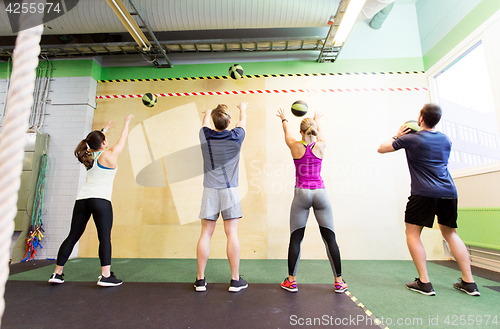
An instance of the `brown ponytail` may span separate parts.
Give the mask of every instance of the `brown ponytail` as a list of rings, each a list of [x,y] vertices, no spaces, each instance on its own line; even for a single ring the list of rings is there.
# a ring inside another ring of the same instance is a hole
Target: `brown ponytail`
[[[105,135],[101,131],[93,131],[87,135],[86,139],[82,140],[75,149],[74,154],[82,164],[84,164],[87,169],[91,168],[93,163],[92,150],[96,151],[100,149],[104,140],[105,140]]]

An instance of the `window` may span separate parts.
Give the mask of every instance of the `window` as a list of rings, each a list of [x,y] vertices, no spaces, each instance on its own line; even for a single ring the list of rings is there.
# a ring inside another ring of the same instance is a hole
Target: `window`
[[[467,51],[444,70],[435,76],[439,99],[439,103],[443,111],[443,115],[440,127],[453,143],[450,158],[449,170],[452,170],[479,165],[496,161],[500,161],[500,137],[493,99],[492,90],[482,43],[480,42]]]

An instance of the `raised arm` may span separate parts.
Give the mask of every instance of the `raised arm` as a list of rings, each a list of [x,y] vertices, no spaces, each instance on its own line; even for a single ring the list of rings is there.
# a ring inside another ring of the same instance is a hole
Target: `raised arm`
[[[244,129],[245,129],[247,120],[246,108],[249,107],[247,102],[242,102],[237,106],[240,110],[240,119],[236,126],[236,127],[240,127]]]
[[[409,133],[412,129],[405,125],[404,125],[399,128],[399,129],[395,136],[391,138],[391,139],[384,142],[380,145],[377,152],[382,154],[385,153],[394,152],[395,150],[393,147],[393,142],[398,138],[399,138],[404,135]]]
[[[321,142],[326,144],[326,141],[324,136],[322,127],[321,118],[323,117],[324,113],[320,111],[316,111],[314,116],[313,118],[315,121],[317,125],[318,136],[317,137],[317,142]]]
[[[209,109],[204,112],[205,114],[203,119],[202,126],[203,127],[211,128],[210,122],[212,109]]]
[[[286,118],[285,112],[281,107],[276,115],[282,120],[282,126],[284,133],[285,141],[287,145],[291,150],[292,148],[292,144],[296,142],[296,139],[292,137],[292,133],[287,119]]]
[[[129,129],[129,125],[130,121],[134,116],[131,114],[124,118],[124,124],[120,137],[115,145],[111,147],[108,151],[112,156],[117,158],[119,154],[123,151],[127,138]]]
[[[110,120],[101,131],[102,132],[106,135],[108,131],[112,126],[114,122]]]

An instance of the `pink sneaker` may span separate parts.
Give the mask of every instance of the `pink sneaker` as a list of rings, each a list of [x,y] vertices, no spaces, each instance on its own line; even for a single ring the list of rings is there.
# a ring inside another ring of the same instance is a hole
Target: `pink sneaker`
[[[291,292],[297,292],[298,290],[297,286],[296,281],[290,282],[288,278],[286,278],[281,284],[281,286],[282,288]]]
[[[347,290],[348,286],[344,281],[340,282],[335,281],[335,292],[338,293],[343,293]]]

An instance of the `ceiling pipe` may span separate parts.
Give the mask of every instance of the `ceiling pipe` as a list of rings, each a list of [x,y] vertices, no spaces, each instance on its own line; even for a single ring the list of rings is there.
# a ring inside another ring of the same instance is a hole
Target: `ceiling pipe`
[[[360,21],[368,19],[373,17],[384,8],[394,2],[396,0],[367,0],[364,5],[359,16],[358,17],[357,21]]]
[[[128,10],[124,5],[121,0],[105,0],[109,5],[133,38],[137,43],[145,51],[150,50],[151,46],[149,41],[144,34],[141,29],[138,25],[134,20]]]
[[[331,17],[328,22],[330,27],[320,54],[316,61],[320,63],[327,62],[333,62],[335,61],[343,46],[344,42],[348,35],[342,38],[342,42],[336,42],[336,39],[339,39],[339,27],[343,21],[343,17],[347,10],[347,9],[351,2],[356,3],[362,1],[363,3],[361,10],[354,23],[370,18],[374,16],[383,9],[389,5],[393,5],[395,0],[340,0],[340,3],[337,12],[334,17]]]
[[[373,29],[377,30],[381,28],[384,22],[394,6],[394,2],[391,3],[378,12],[372,19],[369,24],[369,26]]]

